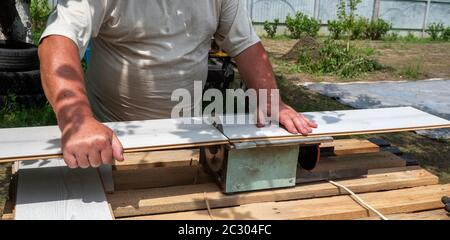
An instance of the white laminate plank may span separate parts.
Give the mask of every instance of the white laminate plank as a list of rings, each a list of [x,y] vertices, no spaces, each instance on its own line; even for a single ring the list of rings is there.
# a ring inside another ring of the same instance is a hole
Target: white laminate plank
[[[113,219],[102,185],[100,178],[96,170],[92,168],[86,169],[69,169],[64,163],[63,159],[46,160],[21,162],[18,173],[17,194],[15,212],[15,219],[18,220],[88,220],[92,219],[107,220]]]
[[[158,120],[138,121],[108,123],[104,123],[115,132],[122,143],[125,149],[146,148],[155,148],[169,146],[180,146],[192,144],[202,145],[203,143],[226,142],[227,138],[220,133],[217,129],[210,125],[204,123],[200,124],[184,124],[184,119],[162,119]],[[0,129],[0,160],[7,159],[25,157],[36,157],[36,159],[42,158],[46,156],[53,156],[61,154],[60,138],[61,134],[58,126],[48,126],[44,127],[18,128],[12,128]]]
[[[354,134],[368,132],[389,132],[395,130],[407,129],[409,130],[439,127],[450,127],[450,122],[446,120],[416,109],[411,107],[398,107],[396,108],[385,108],[357,110],[332,111],[318,112],[309,112],[303,113],[306,117],[314,121],[318,124],[318,128],[314,129],[310,136],[324,135],[329,136],[333,136],[345,134]],[[269,125],[262,128],[258,128],[254,125],[246,124],[247,125],[231,124],[224,123],[223,128],[224,134],[232,141],[239,141],[245,139],[274,138],[283,137],[302,137],[299,135],[291,134],[284,129],[276,125]]]

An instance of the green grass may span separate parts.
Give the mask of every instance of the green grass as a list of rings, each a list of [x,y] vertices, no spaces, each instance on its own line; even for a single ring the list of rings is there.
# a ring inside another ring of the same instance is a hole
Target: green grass
[[[423,76],[422,65],[423,63],[420,59],[417,63],[413,63],[403,68],[398,69],[396,73],[398,75],[410,80],[419,79],[422,74]]]

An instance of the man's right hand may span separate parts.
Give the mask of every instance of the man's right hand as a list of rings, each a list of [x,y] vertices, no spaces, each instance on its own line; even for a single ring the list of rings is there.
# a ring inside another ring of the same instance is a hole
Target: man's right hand
[[[122,145],[114,132],[91,116],[86,116],[77,119],[65,124],[62,128],[62,148],[64,159],[69,168],[73,168],[82,167],[80,168],[97,167],[103,164],[112,164],[113,158],[119,161],[124,161]]]

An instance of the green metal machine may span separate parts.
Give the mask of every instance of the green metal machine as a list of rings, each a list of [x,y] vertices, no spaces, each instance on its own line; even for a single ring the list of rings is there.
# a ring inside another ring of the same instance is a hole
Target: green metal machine
[[[200,161],[206,171],[214,176],[222,189],[223,193],[231,193],[288,187],[293,187],[296,183],[296,177],[298,165],[309,170],[313,169],[320,157],[319,145],[323,142],[333,141],[332,137],[321,137],[319,138],[289,139],[279,140],[255,141],[205,147],[200,149]]]

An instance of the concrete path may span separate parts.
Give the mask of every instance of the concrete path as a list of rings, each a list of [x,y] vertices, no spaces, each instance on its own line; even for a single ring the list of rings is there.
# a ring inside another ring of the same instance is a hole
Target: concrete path
[[[348,105],[355,108],[373,108],[403,106],[412,106],[416,108],[443,118],[450,120],[450,80],[422,80],[424,81],[392,82],[376,82],[354,83],[309,83],[303,84],[309,89],[333,98],[344,104]],[[443,130],[423,131],[418,131],[419,134],[425,135],[434,138],[443,138],[450,139],[450,129],[441,129]]]

